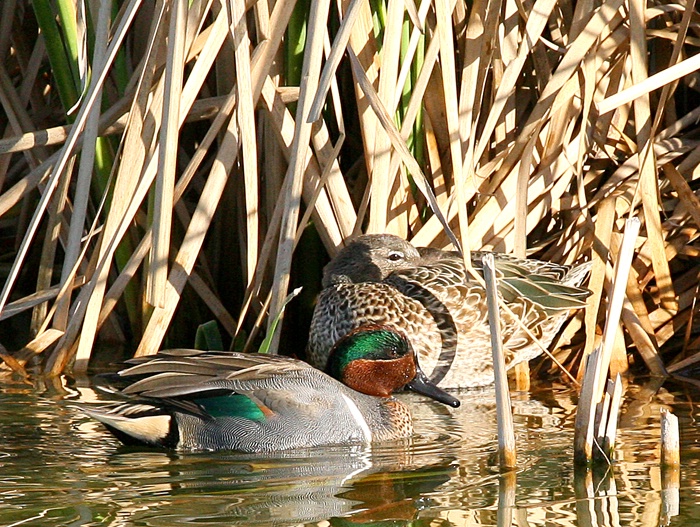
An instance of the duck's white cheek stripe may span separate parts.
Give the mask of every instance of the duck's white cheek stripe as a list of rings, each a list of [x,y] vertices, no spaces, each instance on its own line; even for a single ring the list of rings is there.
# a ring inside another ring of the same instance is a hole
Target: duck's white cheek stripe
[[[372,442],[372,434],[370,429],[365,419],[356,404],[346,395],[341,393],[341,394],[347,405],[349,409],[351,414],[363,432],[366,442]]]

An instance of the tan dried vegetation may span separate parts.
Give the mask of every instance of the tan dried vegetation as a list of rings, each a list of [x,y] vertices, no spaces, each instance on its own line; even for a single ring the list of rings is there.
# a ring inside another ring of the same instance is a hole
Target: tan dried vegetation
[[[38,363],[46,372],[85,371],[98,342],[120,342],[137,355],[153,353],[165,344],[192,345],[178,320],[198,324],[214,317],[229,340],[244,330],[251,341],[284,303],[293,261],[308,283],[318,282],[318,254],[294,249],[303,232],[314,228],[330,256],[354,232],[393,232],[420,244],[445,247],[449,242],[433,203],[467,249],[490,249],[569,263],[586,256],[593,260],[589,309],[565,328],[563,340],[586,335],[557,355],[568,365],[597,344],[625,219],[637,215],[642,221],[611,368],[625,372],[631,358],[657,374],[681,359],[692,363],[700,347],[696,305],[700,267],[700,171],[698,82],[700,21],[694,2],[555,0],[458,0],[314,1],[294,12],[295,1],[194,0],[122,1],[112,10],[89,1],[88,21],[70,8],[52,17],[63,34],[77,33],[75,85],[84,92],[68,117],[56,90],[60,81],[45,21],[38,26],[31,2],[4,0],[0,20],[0,211],[1,255],[0,342],[4,367],[24,375],[26,365]],[[88,35],[87,55],[80,48],[82,33]],[[301,23],[306,24],[302,37],[291,35]]]

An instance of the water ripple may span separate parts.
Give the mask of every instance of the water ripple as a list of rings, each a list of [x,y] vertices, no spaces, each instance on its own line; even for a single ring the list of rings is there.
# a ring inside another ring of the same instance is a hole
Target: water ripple
[[[70,403],[82,398],[98,401],[100,395],[83,386],[69,390],[65,396],[48,387],[0,386],[0,524],[5,525],[104,525],[111,526],[234,525],[349,524],[391,520],[395,526],[418,521],[422,525],[494,525],[506,509],[531,526],[585,525],[585,510],[601,511],[597,524],[648,527],[651,512],[662,502],[661,481],[657,458],[659,408],[670,407],[679,416],[682,429],[683,467],[680,483],[681,513],[673,519],[673,525],[691,526],[700,515],[700,456],[697,402],[700,398],[677,388],[656,391],[643,384],[630,386],[623,407],[616,462],[611,475],[578,475],[573,466],[571,449],[575,394],[563,386],[543,385],[532,395],[517,395],[513,401],[519,466],[512,480],[500,476],[496,458],[496,422],[494,400],[490,390],[457,392],[463,406],[454,410],[409,393],[399,395],[413,410],[416,435],[412,439],[377,445],[307,449],[273,455],[245,455],[230,452],[187,454],[125,448]]]

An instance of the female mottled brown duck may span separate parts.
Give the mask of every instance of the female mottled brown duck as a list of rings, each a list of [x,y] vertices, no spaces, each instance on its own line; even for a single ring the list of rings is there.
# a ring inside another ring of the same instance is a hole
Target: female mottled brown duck
[[[323,287],[314,312],[307,349],[307,361],[319,368],[325,368],[329,352],[336,341],[357,327],[368,324],[380,324],[401,330],[408,336],[423,369],[433,382],[444,388],[481,386],[493,382],[492,358],[485,289],[467,274],[461,255],[453,252],[417,247],[394,235],[361,235],[345,247],[324,269]],[[537,357],[542,351],[522,327],[526,326],[544,347],[548,346],[572,310],[583,308],[590,291],[579,286],[591,267],[586,263],[573,267],[494,253],[499,294],[515,316],[501,309],[502,333],[507,367]],[[472,253],[473,268],[481,273],[483,253]]]

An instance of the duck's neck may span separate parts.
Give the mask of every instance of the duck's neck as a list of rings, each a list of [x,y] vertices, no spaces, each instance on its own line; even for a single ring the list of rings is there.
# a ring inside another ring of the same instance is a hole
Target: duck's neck
[[[408,407],[393,397],[388,398],[382,398],[375,408],[377,419],[373,421],[377,424],[373,428],[373,441],[382,441],[406,438],[413,434],[413,424],[412,415]]]

